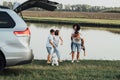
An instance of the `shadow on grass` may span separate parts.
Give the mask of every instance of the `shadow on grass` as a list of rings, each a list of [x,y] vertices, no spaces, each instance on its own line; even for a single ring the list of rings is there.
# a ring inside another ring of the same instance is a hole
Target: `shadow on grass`
[[[42,66],[40,65],[45,66],[49,66],[48,63],[47,65],[45,60],[39,61],[41,60],[34,60],[31,64],[23,65],[21,65],[22,67],[17,66],[8,68],[6,68],[2,71],[0,72],[0,76],[18,76],[22,74],[24,75],[25,73],[25,75],[30,74],[32,74],[32,72],[35,72],[39,70],[40,72],[41,70],[40,69],[36,69],[31,67],[31,68],[28,66]]]
[[[21,74],[26,74],[29,70],[28,69],[26,70],[22,68],[16,69],[18,68],[7,68],[5,69],[1,72],[0,73],[1,76],[17,76]],[[33,72],[29,72],[29,74],[31,73]]]
[[[119,80],[120,80],[120,75],[118,75],[115,77]]]
[[[47,64],[47,61],[45,60],[33,60],[35,61],[31,64],[34,65],[38,65],[47,66],[51,66],[51,64]],[[70,64],[71,66],[71,61],[69,60],[64,60],[66,61],[59,62],[59,66],[63,66],[68,65]],[[79,64],[78,62],[77,64]]]
[[[35,60],[30,64],[24,65],[20,65],[23,67],[16,66],[14,67],[6,68],[2,71],[0,72],[0,76],[18,76],[22,74],[23,75],[29,75],[33,73],[33,72],[37,72],[37,73],[46,71],[46,70],[51,71],[51,70],[46,69],[45,71],[43,68],[43,71],[41,67],[40,69],[41,66],[45,68],[49,68],[54,67],[50,65],[52,64],[48,64],[47,65],[46,60]],[[36,69],[36,67],[37,67],[37,68]]]
[[[34,60],[32,63],[32,65],[37,65],[48,66],[47,61],[45,60]]]

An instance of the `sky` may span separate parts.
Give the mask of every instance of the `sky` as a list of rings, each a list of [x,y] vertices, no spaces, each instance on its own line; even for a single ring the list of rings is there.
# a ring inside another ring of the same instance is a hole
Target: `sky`
[[[66,4],[86,4],[94,6],[99,6],[112,7],[120,7],[120,0],[49,0],[51,1],[55,1],[59,3]],[[16,2],[16,1],[21,3],[26,1],[27,0],[0,0],[0,4],[4,3],[2,2],[5,1]]]

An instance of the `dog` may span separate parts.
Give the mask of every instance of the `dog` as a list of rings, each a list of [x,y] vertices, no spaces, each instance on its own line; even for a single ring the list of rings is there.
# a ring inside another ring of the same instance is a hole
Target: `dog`
[[[52,59],[51,57],[52,61],[51,59],[52,63],[51,65],[54,66],[54,65],[59,66],[58,59],[55,53],[53,54],[52,55]]]

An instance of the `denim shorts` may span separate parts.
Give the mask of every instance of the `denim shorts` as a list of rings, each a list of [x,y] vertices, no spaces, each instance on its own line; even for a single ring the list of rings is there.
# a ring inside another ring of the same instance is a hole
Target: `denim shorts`
[[[72,46],[72,51],[75,52],[76,52],[76,49],[78,53],[79,52],[81,51],[81,44],[77,43],[74,43],[73,41]]]
[[[52,54],[52,47],[46,47],[48,54]]]

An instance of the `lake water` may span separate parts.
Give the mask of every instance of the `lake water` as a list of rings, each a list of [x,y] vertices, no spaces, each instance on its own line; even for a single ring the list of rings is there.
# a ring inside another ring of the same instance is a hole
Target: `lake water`
[[[120,60],[120,29],[114,29],[108,28],[110,29],[104,28],[92,28],[86,27],[88,28],[83,28],[81,29],[82,35],[83,35],[85,40],[85,44],[87,56],[85,58],[83,55],[83,51],[81,51],[81,59],[90,60]],[[61,54],[61,58],[64,60],[71,60],[71,55],[68,54],[71,52],[70,47],[71,42],[70,38],[72,30],[72,27],[69,25],[63,25],[47,24],[36,24],[32,23],[30,24],[31,34],[31,45],[30,45],[33,50],[35,60],[36,59],[47,59],[47,56],[48,54],[46,50],[46,41],[49,34],[49,30],[52,29],[58,29],[60,30],[60,34],[62,37],[64,41],[64,44],[59,46],[59,49]]]

